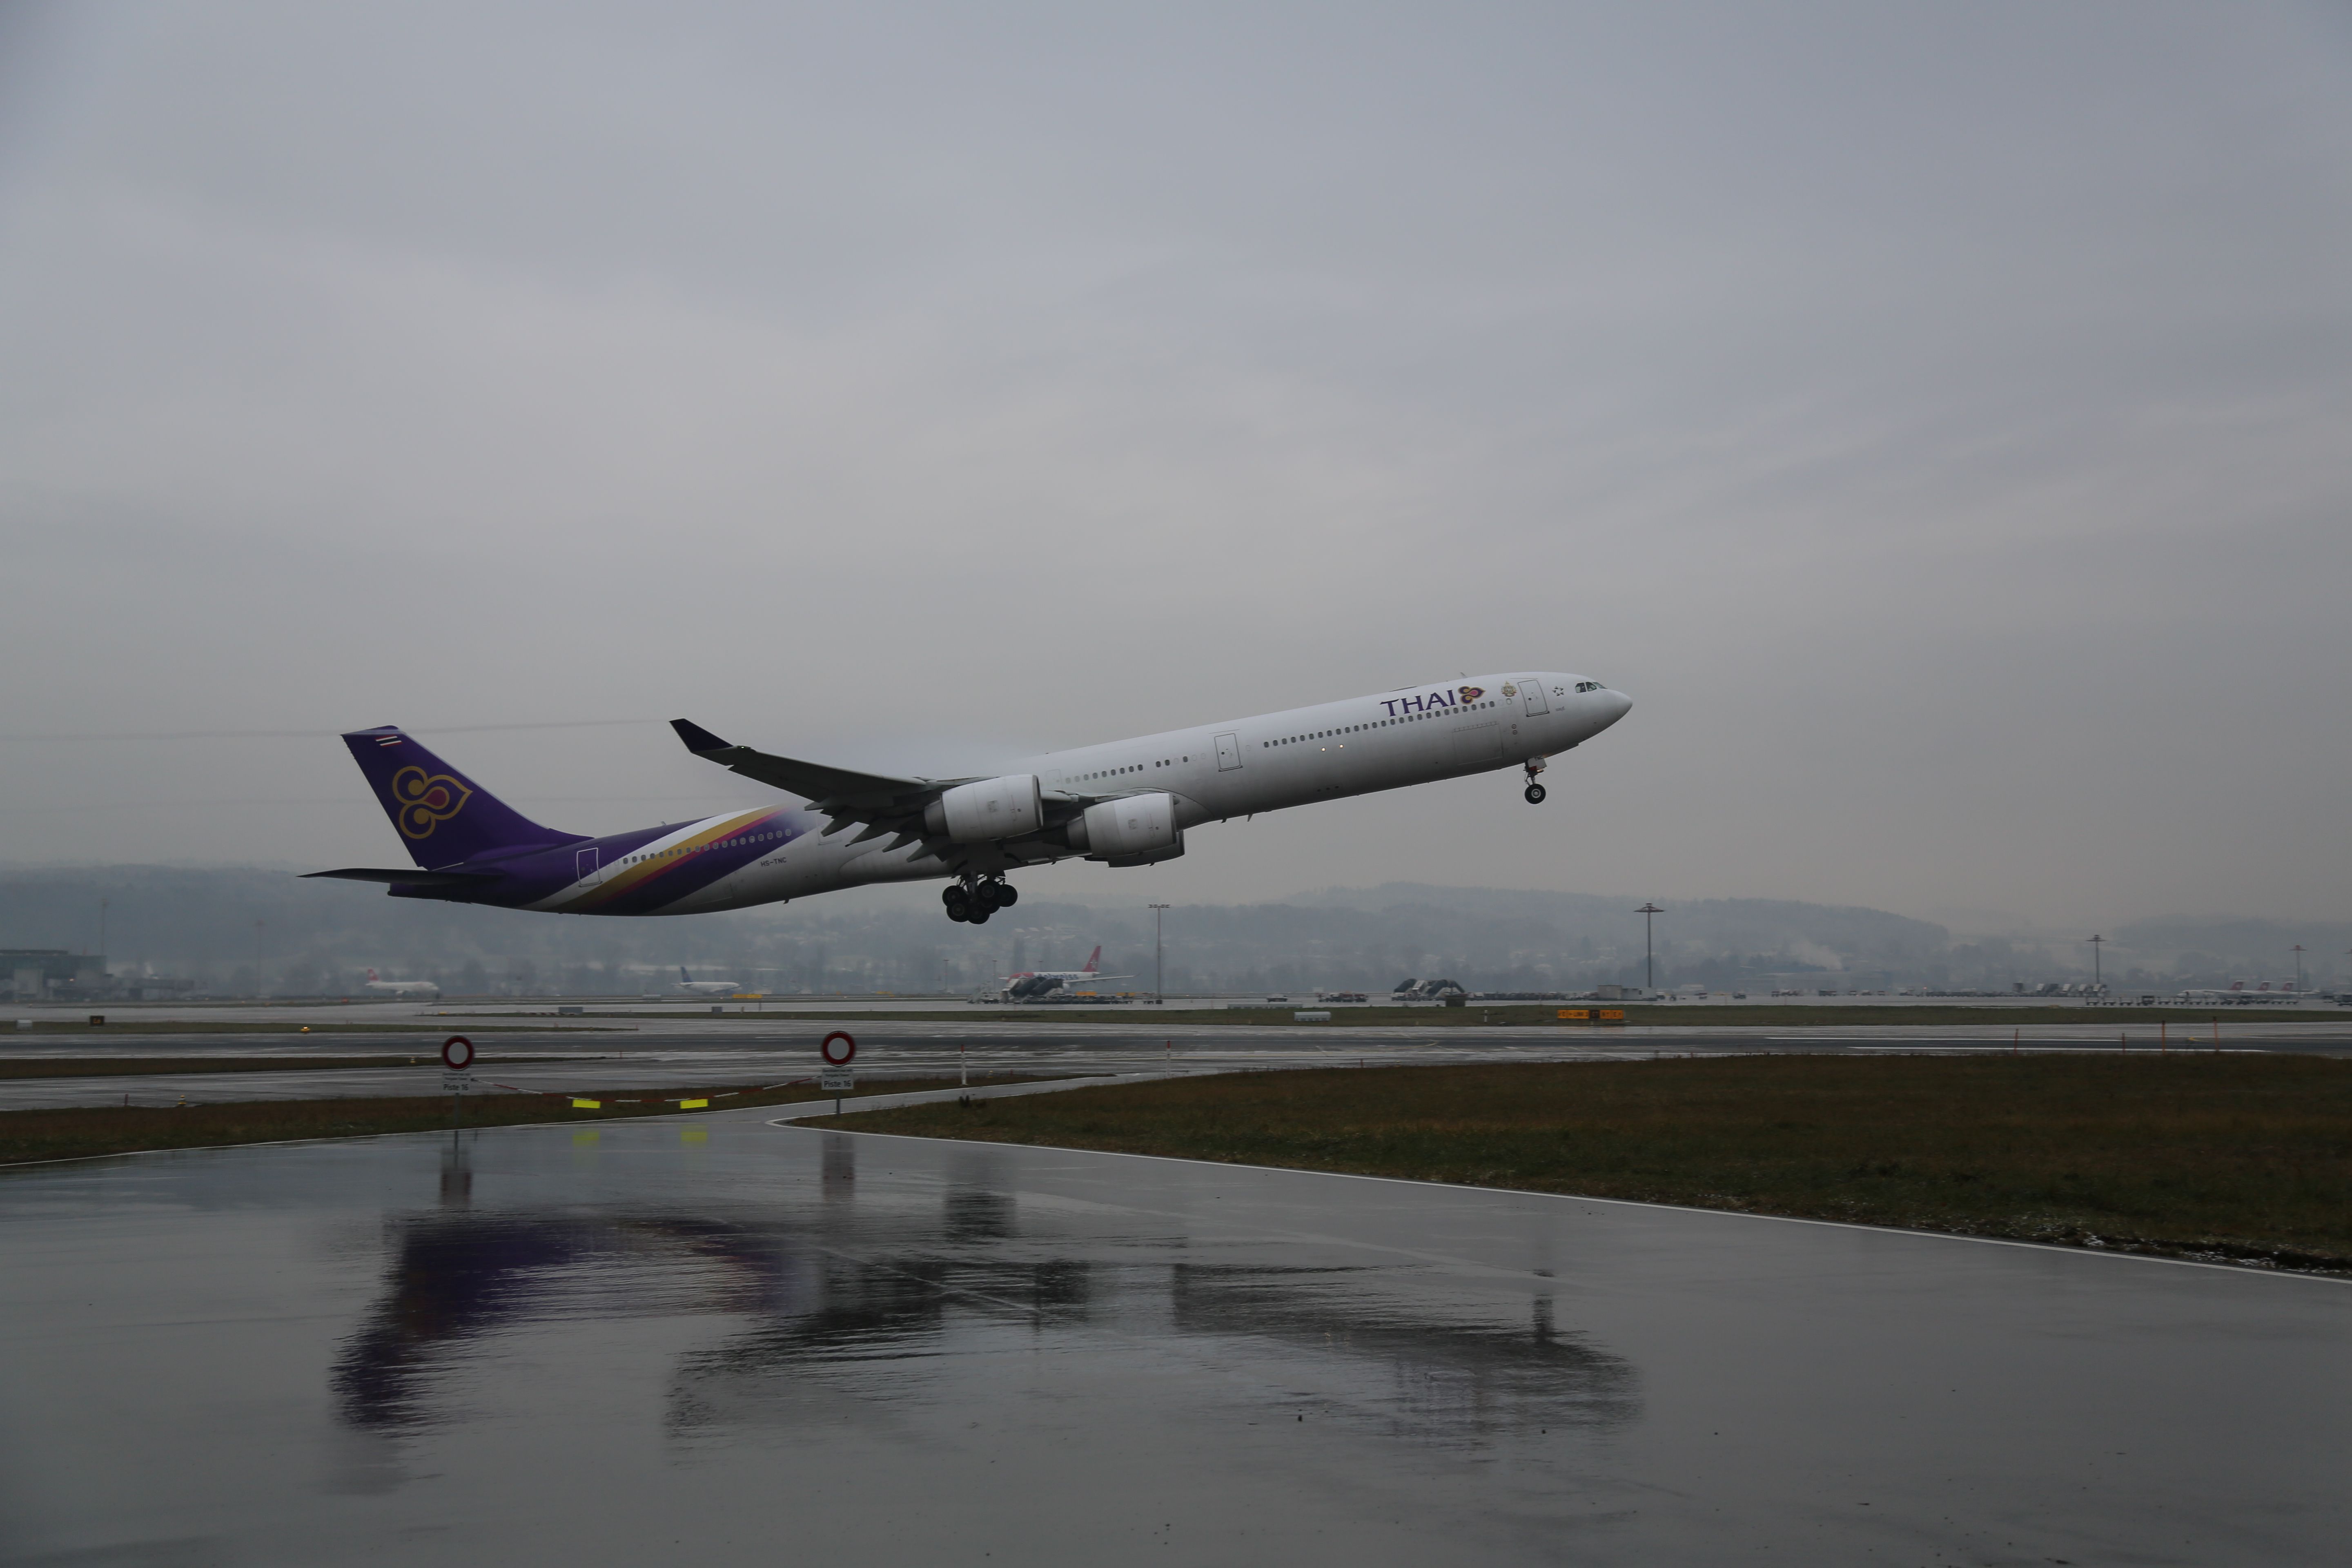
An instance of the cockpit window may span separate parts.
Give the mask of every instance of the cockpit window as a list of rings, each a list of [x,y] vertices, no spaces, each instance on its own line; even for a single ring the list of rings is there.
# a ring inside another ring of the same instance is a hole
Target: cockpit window
[[[1578,693],[1584,693],[1605,689],[1601,682],[1586,680],[1578,682],[1575,689]]]

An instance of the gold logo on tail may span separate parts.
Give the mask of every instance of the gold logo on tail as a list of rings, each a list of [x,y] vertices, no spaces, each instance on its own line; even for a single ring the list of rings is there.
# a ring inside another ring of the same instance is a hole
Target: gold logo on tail
[[[390,787],[396,806],[395,820],[401,833],[413,839],[428,838],[438,824],[457,815],[470,798],[473,790],[448,774],[428,774],[422,767],[408,766],[394,773]]]

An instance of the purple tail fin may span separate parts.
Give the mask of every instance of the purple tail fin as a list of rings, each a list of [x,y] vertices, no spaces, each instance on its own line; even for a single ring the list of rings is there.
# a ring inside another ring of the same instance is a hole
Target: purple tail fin
[[[344,733],[342,737],[417,866],[427,868],[442,868],[506,852],[572,843],[583,837],[548,828],[517,814],[394,725]]]

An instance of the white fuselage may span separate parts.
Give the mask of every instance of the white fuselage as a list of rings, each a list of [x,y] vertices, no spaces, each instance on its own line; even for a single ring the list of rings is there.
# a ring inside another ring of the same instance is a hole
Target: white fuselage
[[[1003,774],[1036,774],[1045,796],[1091,799],[1163,792],[1174,798],[1177,824],[1183,827],[1530,763],[1569,750],[1609,727],[1631,709],[1631,700],[1581,676],[1540,673],[1486,675],[1203,725],[1011,761]],[[886,837],[856,841],[856,832],[820,833],[826,818],[793,811],[792,826],[777,831],[772,849],[658,912],[702,912],[785,900],[871,882],[947,879],[950,873],[917,844],[891,849]],[[685,823],[637,850],[639,856],[677,853],[772,812],[747,812]],[[1023,851],[1013,864],[1043,864],[1076,856],[1070,849]],[[536,907],[562,910],[576,890],[568,889]]]

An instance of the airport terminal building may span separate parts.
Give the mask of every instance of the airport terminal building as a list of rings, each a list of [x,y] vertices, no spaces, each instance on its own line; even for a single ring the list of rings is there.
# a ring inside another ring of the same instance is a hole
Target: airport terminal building
[[[12,1000],[31,1001],[70,999],[97,992],[103,984],[106,962],[101,954],[77,954],[64,949],[0,949],[0,975],[6,976]]]

